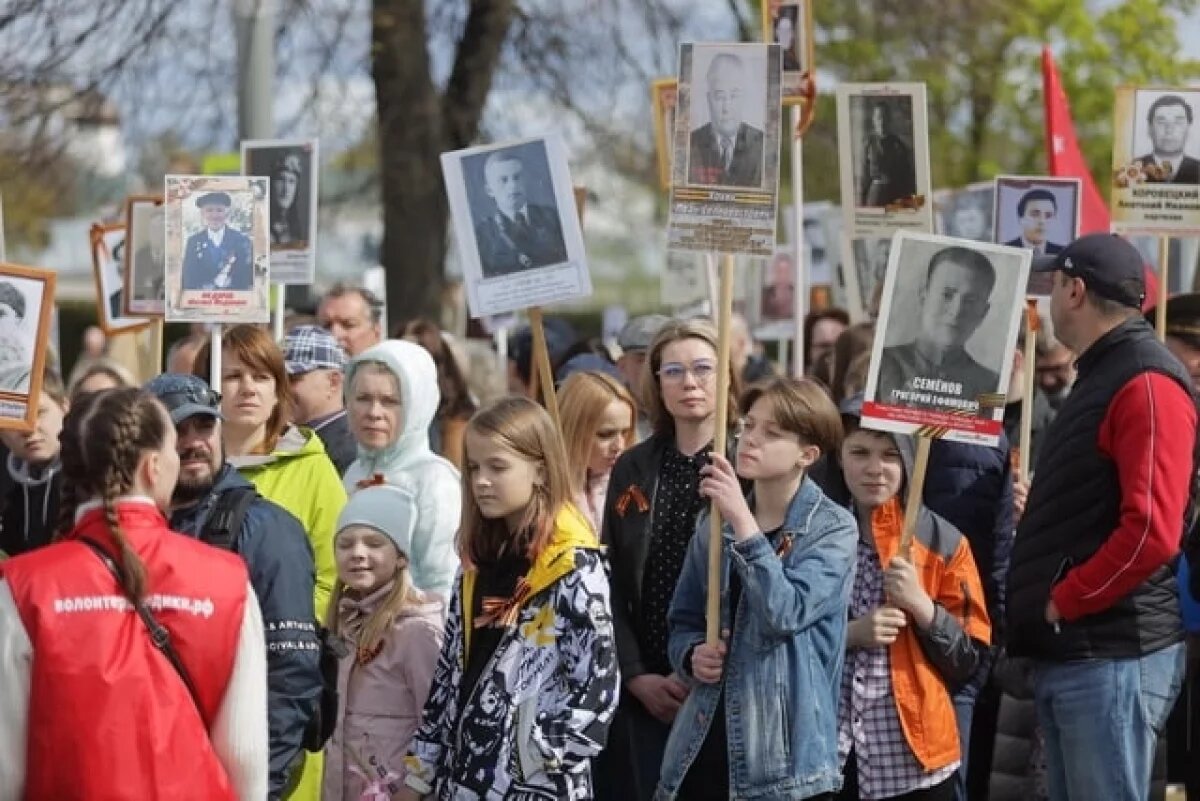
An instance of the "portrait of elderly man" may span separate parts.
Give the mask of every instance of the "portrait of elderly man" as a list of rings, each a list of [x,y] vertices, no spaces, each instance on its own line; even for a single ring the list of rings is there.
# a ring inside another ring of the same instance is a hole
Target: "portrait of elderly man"
[[[567,253],[557,209],[530,202],[527,169],[519,156],[510,149],[495,151],[484,162],[484,188],[495,209],[476,224],[475,234],[484,278],[490,278],[561,263],[567,261]]]
[[[1147,116],[1148,133],[1152,144],[1152,152],[1139,157],[1143,165],[1169,166],[1170,172],[1163,178],[1147,178],[1152,182],[1187,184],[1200,184],[1200,161],[1185,154],[1194,117],[1193,107],[1181,95],[1170,94],[1159,97],[1151,104]]]
[[[300,155],[296,153],[288,153],[278,158],[273,164],[271,172],[271,190],[270,227],[272,244],[286,246],[303,246],[308,240],[308,223],[307,216],[299,203],[299,187],[303,174],[303,167]]]
[[[883,347],[877,384],[876,401],[906,406],[906,401],[893,396],[894,392],[910,391],[929,392],[958,399],[966,404],[976,401],[980,395],[996,393],[1001,385],[998,373],[978,363],[966,350],[966,346],[989,314],[991,295],[996,282],[995,269],[986,255],[964,247],[952,246],[939,251],[932,257],[917,296],[918,308],[912,310],[919,321],[919,331],[913,342]],[[891,321],[908,316],[909,310],[892,306],[889,317]],[[954,408],[963,411],[983,411],[977,407],[962,405]]]
[[[207,192],[196,199],[196,205],[200,208],[205,228],[188,237],[185,245],[182,278],[183,290],[213,290],[250,291],[253,285],[252,247],[249,237],[227,225],[232,201],[228,192]]]
[[[744,122],[744,106],[749,78],[743,60],[733,53],[718,53],[711,61],[705,74],[703,90],[710,120],[690,133],[688,179],[691,184],[759,188],[763,182],[764,132]]]

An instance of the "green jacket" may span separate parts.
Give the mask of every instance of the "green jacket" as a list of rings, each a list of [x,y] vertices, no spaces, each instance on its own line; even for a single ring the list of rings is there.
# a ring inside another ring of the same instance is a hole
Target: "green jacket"
[[[230,458],[230,463],[247,479],[252,482],[260,494],[289,511],[301,521],[312,548],[316,572],[315,609],[318,620],[325,620],[327,608],[336,579],[333,541],[337,519],[347,498],[342,482],[319,437],[307,429],[288,427],[270,455],[249,455]]]

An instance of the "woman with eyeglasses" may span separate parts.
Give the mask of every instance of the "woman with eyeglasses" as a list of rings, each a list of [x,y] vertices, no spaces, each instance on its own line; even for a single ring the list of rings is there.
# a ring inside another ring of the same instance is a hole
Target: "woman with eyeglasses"
[[[605,507],[601,538],[608,547],[612,573],[612,602],[619,662],[624,685],[620,706],[605,753],[597,766],[597,797],[638,801],[652,799],[670,726],[689,691],[681,678],[673,674],[669,660],[667,615],[699,513],[707,506],[698,489],[702,467],[708,464],[716,427],[718,333],[711,323],[699,319],[665,323],[650,347],[646,365],[644,405],[652,422],[654,434],[622,455],[612,470]],[[729,420],[737,418],[738,378],[730,371]]]

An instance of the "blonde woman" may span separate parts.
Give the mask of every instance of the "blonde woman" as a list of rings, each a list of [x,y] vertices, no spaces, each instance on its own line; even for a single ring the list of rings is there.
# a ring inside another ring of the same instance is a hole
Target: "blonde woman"
[[[585,371],[571,375],[562,385],[559,396],[560,414],[574,501],[598,533],[601,527],[609,479],[619,456],[635,442],[636,405],[627,389],[617,380],[601,372]]]

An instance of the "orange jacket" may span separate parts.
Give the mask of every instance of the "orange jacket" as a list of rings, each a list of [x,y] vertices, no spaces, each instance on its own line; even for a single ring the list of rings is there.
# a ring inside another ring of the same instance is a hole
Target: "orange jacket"
[[[911,750],[926,771],[933,771],[960,759],[959,736],[947,679],[926,654],[914,627],[910,625],[903,629],[889,651],[892,686],[901,725]],[[911,550],[911,559],[927,594],[958,626],[967,637],[984,644],[990,644],[991,629],[980,579],[968,542],[956,528],[922,506]],[[897,497],[873,510],[872,533],[881,565],[886,568],[899,551],[904,513]]]

